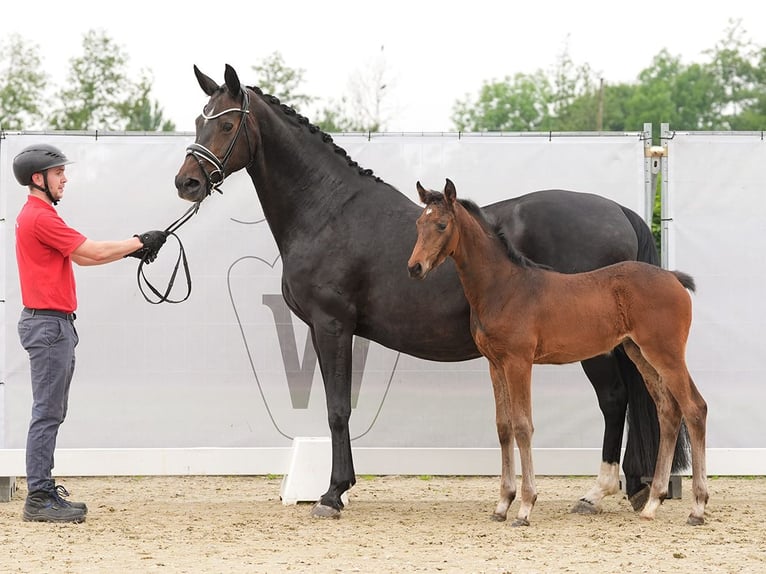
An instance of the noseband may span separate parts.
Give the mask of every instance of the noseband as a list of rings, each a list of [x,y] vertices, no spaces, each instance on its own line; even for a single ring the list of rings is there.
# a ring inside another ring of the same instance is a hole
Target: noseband
[[[197,162],[207,181],[207,196],[215,190],[222,194],[220,187],[224,181],[226,164],[230,157],[246,122],[246,117],[249,112],[249,98],[246,87],[242,90],[243,96],[242,107],[226,109],[213,115],[206,115],[203,110],[201,115],[206,120],[211,120],[232,112],[241,113],[242,117],[236,132],[221,160],[214,153],[204,146],[196,142],[192,143],[186,148],[187,156],[192,155]],[[204,162],[211,163],[214,169],[210,171],[206,170]],[[251,146],[247,130],[244,130],[249,150]]]

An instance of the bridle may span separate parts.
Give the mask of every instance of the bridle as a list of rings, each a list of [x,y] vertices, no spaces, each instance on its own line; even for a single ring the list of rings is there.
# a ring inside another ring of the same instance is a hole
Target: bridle
[[[207,181],[207,195],[211,194],[213,190],[223,193],[220,188],[226,176],[225,172],[226,166],[246,122],[246,117],[249,113],[249,101],[248,91],[246,87],[241,90],[243,94],[242,106],[238,108],[229,108],[212,115],[206,115],[203,110],[201,117],[206,120],[211,120],[233,112],[243,114],[235,134],[221,160],[214,153],[204,146],[196,142],[189,145],[186,149],[187,154],[194,157]],[[206,171],[204,161],[213,165],[213,171]],[[243,129],[247,140],[248,147],[251,151],[250,139],[246,129]],[[252,163],[252,152],[248,166]]]

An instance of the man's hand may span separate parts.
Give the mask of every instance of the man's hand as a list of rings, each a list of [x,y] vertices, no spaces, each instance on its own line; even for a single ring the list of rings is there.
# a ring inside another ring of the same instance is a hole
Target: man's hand
[[[164,244],[167,238],[167,232],[158,230],[153,230],[134,236],[139,238],[143,245],[140,249],[126,255],[126,257],[134,257],[149,263],[153,262],[156,258],[160,249]]]
[[[138,236],[144,247],[148,252],[156,254],[165,243],[168,235],[166,231],[154,230],[152,231],[148,231]]]
[[[145,254],[146,254],[146,248],[142,247],[124,256],[127,257],[133,257],[139,259],[143,259]]]

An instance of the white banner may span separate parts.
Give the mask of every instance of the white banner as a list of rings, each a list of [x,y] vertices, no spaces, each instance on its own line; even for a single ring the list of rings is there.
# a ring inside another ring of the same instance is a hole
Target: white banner
[[[708,404],[708,448],[766,448],[766,427],[763,423],[763,409],[766,404],[766,366],[764,362],[764,340],[761,335],[766,321],[766,301],[763,296],[766,277],[766,146],[762,134],[712,133],[678,133],[668,141],[668,260],[670,268],[684,270],[695,277],[698,292],[693,296],[694,316],[687,356],[691,374]]]
[[[200,212],[179,231],[189,259],[194,289],[189,300],[177,305],[149,305],[136,286],[136,260],[130,259],[100,267],[76,268],[79,298],[77,326],[81,339],[67,420],[60,430],[58,448],[288,447],[292,436],[328,436],[322,381],[305,326],[288,311],[280,294],[280,260],[248,175],[241,171],[224,182],[222,196],[216,194],[203,202]],[[164,228],[190,205],[177,198],[173,181],[192,135],[10,134],[0,142],[0,196],[5,223],[2,233],[4,316],[5,449],[24,448],[31,401],[27,358],[17,339],[16,324],[21,307],[14,251],[13,222],[27,194],[12,177],[11,159],[25,146],[42,140],[59,146],[75,163],[67,167],[68,185],[57,210],[68,223],[92,239],[120,239],[149,229]],[[644,143],[637,134],[602,135],[434,136],[415,137],[373,134],[371,138],[351,135],[333,138],[362,166],[370,169],[416,202],[415,182],[440,190],[447,176],[455,182],[460,194],[482,204],[544,188],[562,188],[602,194],[644,214]],[[456,363],[428,363],[358,339],[357,348],[369,345],[366,361],[355,364],[358,388],[350,427],[355,446],[484,448],[497,446],[493,397],[485,359]],[[533,388],[536,448],[601,448],[603,422],[593,389],[577,365],[535,368]],[[171,238],[156,262],[145,269],[153,282],[164,288],[178,249]],[[703,292],[709,289],[693,264]],[[184,280],[178,277],[176,293],[183,292]]]

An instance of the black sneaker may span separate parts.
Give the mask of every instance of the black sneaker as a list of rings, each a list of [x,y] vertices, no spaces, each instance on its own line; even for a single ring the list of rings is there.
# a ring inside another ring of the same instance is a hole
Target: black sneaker
[[[74,508],[71,504],[66,502],[57,493],[55,489],[51,491],[36,491],[29,494],[26,499],[23,511],[23,517],[24,521],[44,522],[64,522],[79,523],[85,521],[85,513],[82,509]]]
[[[66,488],[62,485],[56,485],[54,491],[54,496],[58,498],[58,502],[64,506],[68,505],[76,509],[82,510],[87,515],[87,508],[86,504],[82,502],[69,501],[64,498],[69,496],[69,493]]]

